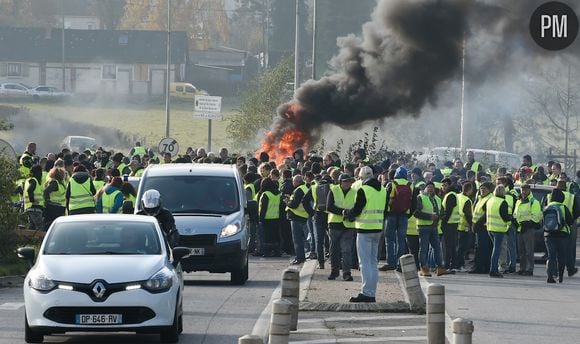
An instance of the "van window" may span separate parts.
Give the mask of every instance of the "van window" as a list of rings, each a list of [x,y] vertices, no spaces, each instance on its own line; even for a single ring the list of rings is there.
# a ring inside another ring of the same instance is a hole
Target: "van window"
[[[183,92],[183,86],[176,86],[176,91],[179,92]]]
[[[150,189],[155,189],[160,192],[163,206],[168,209],[173,213],[195,213],[218,214],[230,214],[240,210],[240,205],[236,180],[232,177],[200,176],[160,176],[144,178],[142,188],[143,192]]]
[[[194,93],[196,92],[195,88],[189,85],[186,85],[185,88],[187,93]]]

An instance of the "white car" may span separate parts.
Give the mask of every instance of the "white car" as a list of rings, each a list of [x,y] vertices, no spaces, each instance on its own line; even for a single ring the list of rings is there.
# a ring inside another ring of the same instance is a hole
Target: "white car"
[[[61,99],[71,97],[72,93],[61,91],[55,87],[51,86],[41,85],[36,87],[35,87],[28,90],[28,95],[35,99]]]
[[[30,90],[21,84],[17,83],[0,83],[0,97],[13,98],[22,98],[28,96],[28,91]]]
[[[74,331],[87,331],[159,333],[162,342],[177,342],[182,329],[182,312],[183,278],[179,261],[190,253],[189,249],[181,247],[170,249],[156,219],[148,216],[112,214],[92,214],[61,217],[54,221],[44,239],[35,263],[24,280],[25,322],[25,339],[27,343],[41,343],[45,335]],[[17,250],[19,257],[34,260],[34,249],[28,247]]]

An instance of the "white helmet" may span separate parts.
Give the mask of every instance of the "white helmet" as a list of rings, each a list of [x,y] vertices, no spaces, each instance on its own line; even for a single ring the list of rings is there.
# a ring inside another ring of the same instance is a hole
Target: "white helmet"
[[[161,206],[161,195],[156,189],[151,189],[146,191],[143,195],[141,200],[143,209],[145,213],[149,215],[154,216],[158,214],[160,210]]]

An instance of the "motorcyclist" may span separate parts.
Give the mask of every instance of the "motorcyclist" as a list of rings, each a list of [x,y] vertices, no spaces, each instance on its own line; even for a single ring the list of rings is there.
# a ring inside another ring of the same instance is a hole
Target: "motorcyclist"
[[[141,210],[136,214],[143,215],[154,216],[157,220],[171,247],[177,246],[179,242],[179,234],[176,228],[174,218],[171,212],[162,206],[160,193],[154,189],[145,191],[141,199]]]

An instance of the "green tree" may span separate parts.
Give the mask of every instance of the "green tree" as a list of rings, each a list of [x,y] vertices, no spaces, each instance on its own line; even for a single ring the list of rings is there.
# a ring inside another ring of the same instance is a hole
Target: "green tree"
[[[18,222],[18,213],[12,205],[11,199],[12,193],[15,187],[15,182],[18,176],[18,168],[14,161],[0,152],[0,227],[0,259],[4,261],[14,258],[14,251],[18,243],[17,236],[15,232]]]
[[[273,69],[260,76],[249,89],[255,91],[250,91],[244,95],[240,109],[239,114],[230,118],[226,130],[229,135],[232,139],[234,144],[248,147],[251,141],[255,139],[260,130],[266,129],[271,125],[276,109],[284,99],[286,87],[287,83],[292,81],[293,75],[293,69],[290,59],[287,58],[281,62]]]

